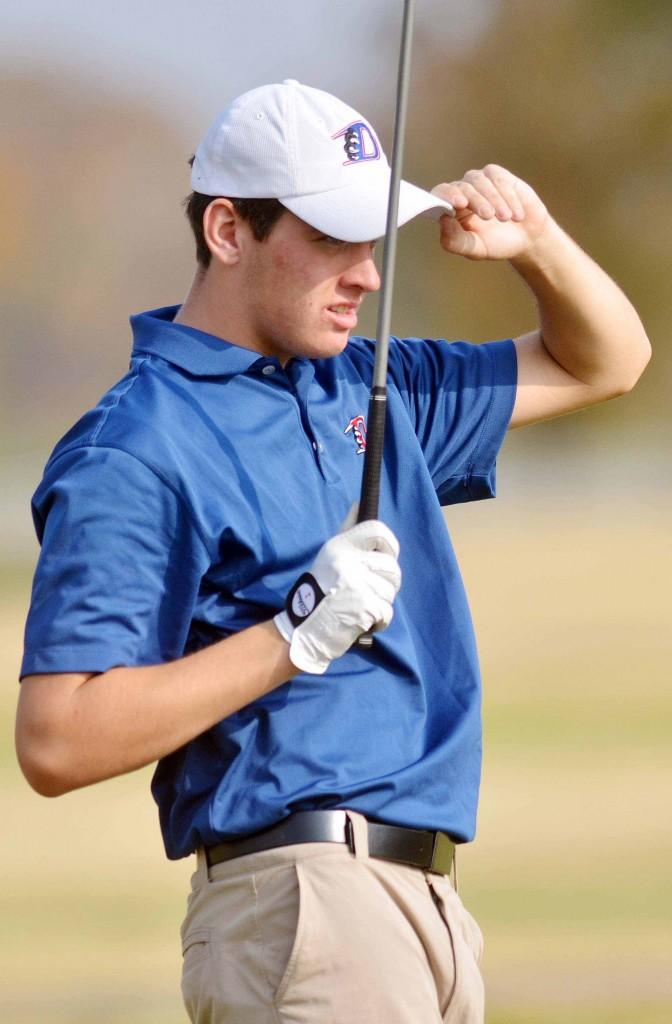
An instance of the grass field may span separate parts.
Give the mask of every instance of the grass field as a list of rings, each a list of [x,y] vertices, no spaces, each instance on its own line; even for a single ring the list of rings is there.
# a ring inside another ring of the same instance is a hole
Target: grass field
[[[485,930],[489,1024],[669,1024],[672,1019],[672,892],[671,733],[672,721],[670,598],[672,555],[669,507],[642,502],[637,508],[591,505],[567,507],[552,515],[545,507],[497,502],[453,509],[448,516],[474,609],[485,684],[485,759],[478,842],[459,852],[460,893]],[[180,1001],[178,932],[191,865],[168,863],[163,856],[154,807],[148,792],[150,769],[48,802],[30,792],[14,763],[11,735],[22,628],[30,580],[21,566],[9,572],[1,617],[0,780],[3,825],[0,1020],[16,1024],[185,1024]]]

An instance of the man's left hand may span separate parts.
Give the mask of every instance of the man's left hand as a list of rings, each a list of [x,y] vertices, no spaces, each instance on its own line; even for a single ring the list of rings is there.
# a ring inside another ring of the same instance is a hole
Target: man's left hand
[[[437,185],[431,192],[451,203],[455,210],[455,217],[443,216],[440,221],[440,242],[445,251],[474,260],[514,259],[528,254],[553,222],[545,206],[531,187],[504,168],[494,164],[489,164],[482,169],[468,171],[460,181]]]

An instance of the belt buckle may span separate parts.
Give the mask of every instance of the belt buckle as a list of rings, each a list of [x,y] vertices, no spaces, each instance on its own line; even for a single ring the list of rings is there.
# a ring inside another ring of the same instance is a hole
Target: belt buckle
[[[449,875],[453,864],[455,849],[454,843],[450,839],[445,833],[438,831],[435,835],[430,866],[429,870],[435,873]]]

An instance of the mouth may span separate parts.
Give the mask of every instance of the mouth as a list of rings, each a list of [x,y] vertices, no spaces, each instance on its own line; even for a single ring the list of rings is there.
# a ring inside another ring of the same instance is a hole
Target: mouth
[[[327,307],[326,312],[331,322],[338,328],[344,330],[351,330],[357,325],[357,315],[358,305],[354,303],[338,303]]]

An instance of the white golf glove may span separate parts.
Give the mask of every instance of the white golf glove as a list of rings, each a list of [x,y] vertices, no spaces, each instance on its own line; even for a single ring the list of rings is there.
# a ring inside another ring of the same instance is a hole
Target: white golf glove
[[[288,594],[284,610],[274,617],[274,621],[283,638],[290,644],[290,659],[297,668],[308,673],[323,674],[332,660],[343,655],[364,632],[383,629],[390,624],[393,614],[392,604],[401,584],[401,572],[398,562],[399,544],[391,530],[379,520],[369,520],[346,529],[325,543],[320,550],[310,571],[299,578]]]

